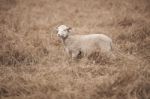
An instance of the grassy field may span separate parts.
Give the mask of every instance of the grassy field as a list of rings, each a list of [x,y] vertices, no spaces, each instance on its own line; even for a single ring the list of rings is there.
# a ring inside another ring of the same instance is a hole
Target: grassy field
[[[150,99],[150,0],[0,0],[0,99]],[[99,57],[96,55],[88,59],[82,59],[77,62],[67,58],[62,44],[56,35],[55,28],[62,24],[68,25],[73,28],[73,32],[77,34],[82,34],[103,33],[112,38],[115,46],[123,56],[117,54],[117,58],[113,60],[109,59],[102,55]],[[92,60],[96,60],[96,64],[92,64]]]

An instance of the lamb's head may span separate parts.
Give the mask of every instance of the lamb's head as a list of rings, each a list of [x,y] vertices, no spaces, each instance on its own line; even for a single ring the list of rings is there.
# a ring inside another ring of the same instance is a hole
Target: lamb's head
[[[69,37],[68,36],[70,32],[71,28],[64,25],[59,25],[61,26],[57,27],[57,36],[63,38]]]

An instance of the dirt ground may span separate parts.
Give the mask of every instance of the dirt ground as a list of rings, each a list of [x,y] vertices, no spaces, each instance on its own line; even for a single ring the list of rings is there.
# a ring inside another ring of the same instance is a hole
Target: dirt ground
[[[0,99],[150,99],[150,0],[0,0]],[[71,61],[66,55],[63,45],[57,36],[55,30],[57,26],[63,24],[71,27],[74,34],[83,34],[102,33],[107,35],[113,39],[114,46],[118,49],[121,54],[117,55],[117,59],[110,59],[104,55],[99,55],[93,54],[91,58],[87,59],[83,58],[78,61]],[[96,64],[91,62],[96,59]]]

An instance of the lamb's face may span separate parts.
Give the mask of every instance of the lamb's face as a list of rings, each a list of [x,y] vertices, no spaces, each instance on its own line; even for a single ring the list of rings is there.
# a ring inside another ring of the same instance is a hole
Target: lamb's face
[[[71,28],[64,25],[60,25],[57,29],[57,36],[58,36],[62,38],[66,38],[68,36],[69,32],[69,31]]]

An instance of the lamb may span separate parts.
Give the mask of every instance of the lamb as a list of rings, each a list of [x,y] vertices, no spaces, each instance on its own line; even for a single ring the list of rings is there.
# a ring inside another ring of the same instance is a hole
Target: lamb
[[[88,56],[93,52],[97,50],[101,51],[102,52],[110,53],[112,49],[112,39],[107,36],[103,34],[96,34],[80,35],[71,35],[71,30],[70,32],[71,28],[69,27],[64,25],[60,25],[57,29],[57,36],[60,37],[65,47],[65,49],[67,53],[67,55],[73,58],[74,59],[78,58],[78,56],[82,54],[84,56]]]

